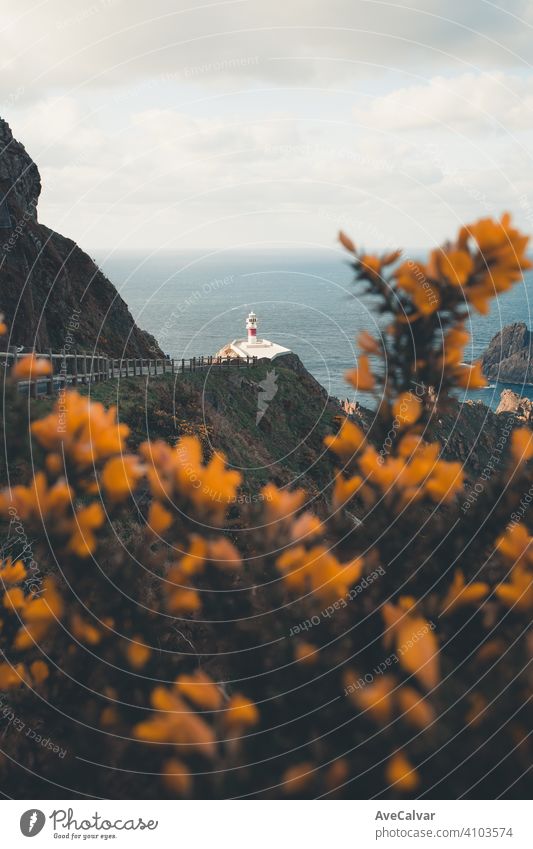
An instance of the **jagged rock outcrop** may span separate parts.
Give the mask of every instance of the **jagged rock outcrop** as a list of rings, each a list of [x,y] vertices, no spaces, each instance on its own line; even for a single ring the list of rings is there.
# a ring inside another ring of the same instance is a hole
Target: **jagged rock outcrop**
[[[340,402],[342,410],[347,416],[357,416],[360,406],[359,402],[351,400],[348,398],[344,399],[341,399]]]
[[[533,383],[533,370],[531,358],[532,335],[524,322],[518,322],[505,327],[493,337],[481,359],[482,369],[487,378],[514,383]]]
[[[0,118],[0,311],[4,313],[10,332],[10,344],[34,347],[41,352],[50,349],[61,351],[67,344],[71,351],[97,349],[114,356],[147,357],[161,356],[162,352],[154,338],[137,327],[123,299],[89,256],[71,240],[38,223],[37,205],[41,189],[39,170],[21,143],[15,140],[7,123]]]
[[[522,398],[512,390],[508,389],[504,389],[501,394],[499,404],[496,410],[496,414],[505,413],[511,413],[520,421],[533,422],[533,402],[526,398]]]

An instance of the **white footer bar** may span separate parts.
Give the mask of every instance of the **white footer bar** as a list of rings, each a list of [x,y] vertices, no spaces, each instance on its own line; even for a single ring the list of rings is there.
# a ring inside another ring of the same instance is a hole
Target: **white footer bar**
[[[273,849],[285,847],[364,849],[371,846],[421,849],[476,846],[528,849],[533,845],[530,806],[526,801],[440,801],[428,802],[394,801],[156,801],[152,800],[114,801],[6,801],[1,802],[2,845],[8,847],[78,845],[144,846],[222,849]],[[34,837],[35,844],[27,842]]]

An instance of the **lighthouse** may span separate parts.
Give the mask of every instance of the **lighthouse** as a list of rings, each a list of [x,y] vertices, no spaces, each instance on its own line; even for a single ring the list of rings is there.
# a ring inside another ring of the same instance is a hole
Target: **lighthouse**
[[[257,339],[257,317],[253,310],[249,314],[246,321],[247,337],[248,344],[252,344],[256,343]]]
[[[257,338],[257,316],[253,310],[248,313],[245,324],[247,334],[246,338],[236,339],[222,347],[215,355],[217,357],[248,360],[252,358],[272,360],[280,356],[291,353],[289,349],[272,341],[262,338]]]

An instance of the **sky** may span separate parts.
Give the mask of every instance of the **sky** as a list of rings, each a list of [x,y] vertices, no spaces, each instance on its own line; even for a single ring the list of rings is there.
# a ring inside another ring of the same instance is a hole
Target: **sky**
[[[510,209],[519,225],[533,232],[533,71],[528,61],[533,41],[533,3],[529,0],[461,0],[157,0],[0,0],[0,112],[39,167],[43,182],[39,219],[92,251],[167,251],[197,249],[332,249],[340,228],[366,249],[392,247],[423,248],[440,243],[464,223]]]

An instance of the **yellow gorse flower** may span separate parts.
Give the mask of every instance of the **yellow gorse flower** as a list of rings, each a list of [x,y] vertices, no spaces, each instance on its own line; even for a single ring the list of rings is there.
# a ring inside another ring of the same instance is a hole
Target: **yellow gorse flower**
[[[173,449],[161,441],[142,443],[140,450],[147,464],[146,473],[153,496],[161,500],[177,497],[186,499],[206,518],[216,523],[222,522],[230,504],[234,502],[243,476],[238,472],[227,468],[225,458],[222,454],[216,452],[209,461],[204,464],[202,447],[198,437],[186,436],[180,439]]]
[[[48,634],[58,620],[62,617],[64,606],[62,598],[58,591],[56,581],[49,577],[44,579],[42,589],[42,594],[38,596],[32,595],[27,597],[24,604],[20,610],[20,617],[23,623],[15,637],[14,648],[18,650],[26,650],[41,642]]]
[[[46,359],[37,357],[33,353],[22,357],[13,367],[11,371],[11,377],[16,380],[33,379],[45,376],[50,375],[52,371],[52,367],[50,361]]]
[[[303,594],[310,592],[315,593],[320,600],[324,602],[334,601],[345,596],[348,591],[359,578],[363,567],[363,562],[361,558],[357,558],[344,565],[340,563],[332,552],[322,545],[307,549],[301,544],[293,548],[287,549],[277,560],[277,567],[282,574],[285,583],[291,591]]]
[[[68,461],[80,469],[89,469],[96,463],[123,452],[125,448],[125,441],[129,433],[129,428],[126,424],[117,422],[115,406],[106,410],[101,403],[94,402],[74,391],[68,391],[61,402],[58,401],[53,412],[44,418],[33,423],[32,432],[39,443],[47,450],[60,453],[64,452]]]

